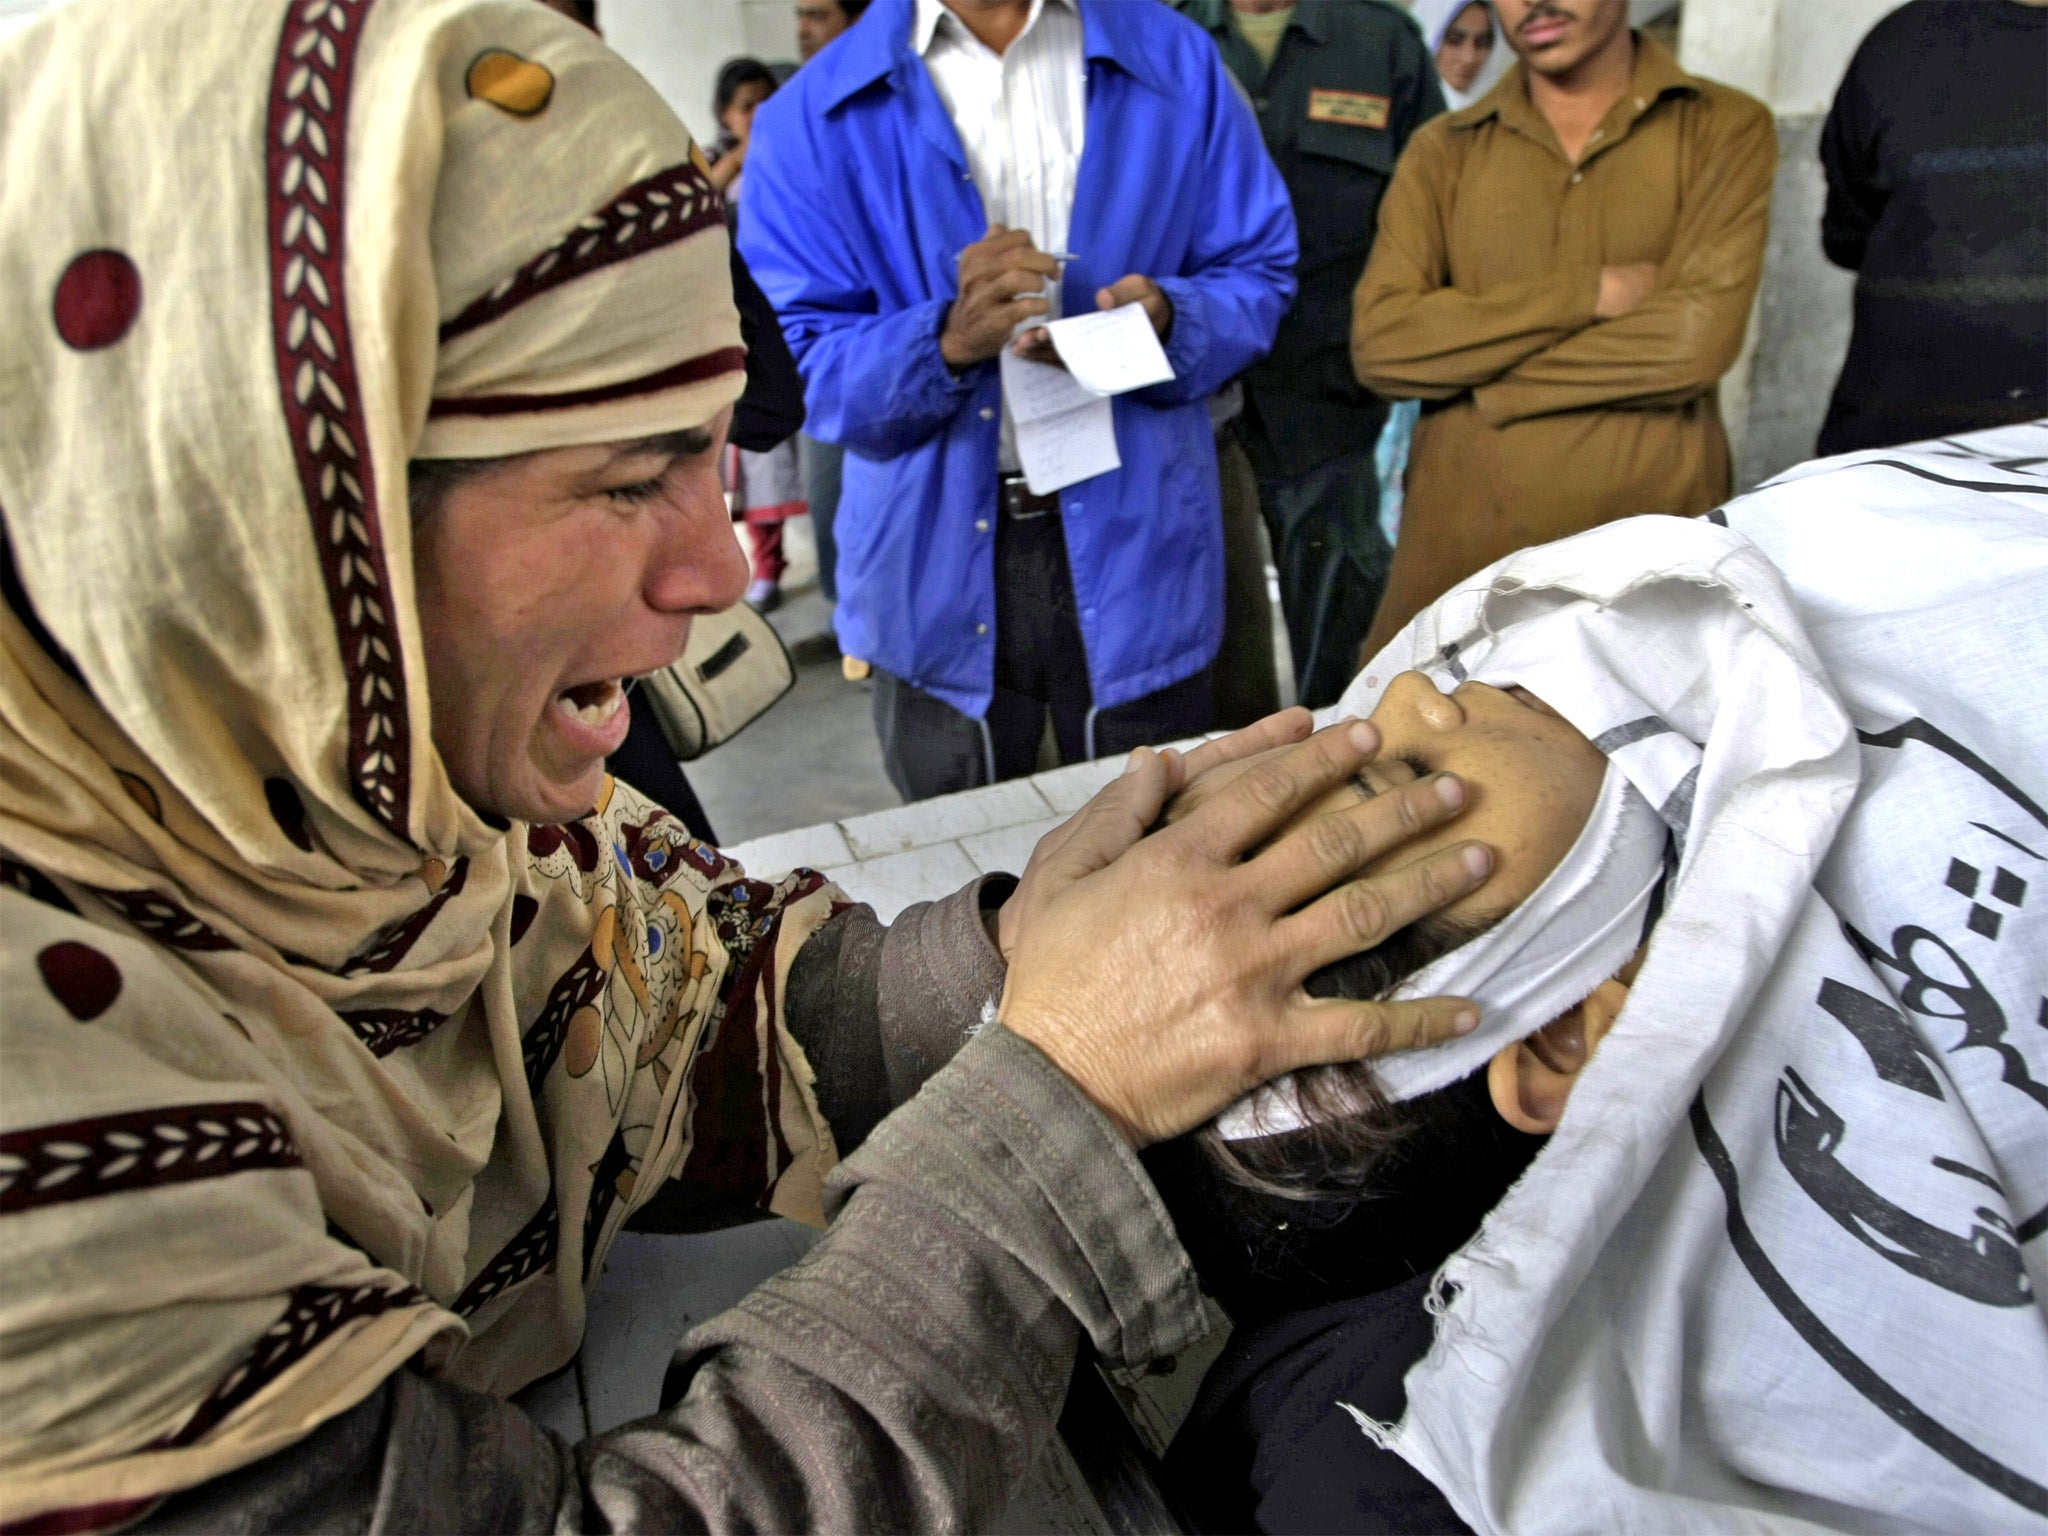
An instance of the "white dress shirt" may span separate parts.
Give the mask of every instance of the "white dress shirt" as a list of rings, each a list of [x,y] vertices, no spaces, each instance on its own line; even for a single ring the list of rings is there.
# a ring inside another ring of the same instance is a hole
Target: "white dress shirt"
[[[1028,231],[1037,249],[1054,255],[1065,251],[1086,118],[1086,87],[1082,21],[1075,0],[1034,0],[1024,29],[1001,56],[986,46],[939,0],[917,0],[913,41],[962,140],[970,172],[990,222]],[[1005,404],[998,461],[1005,472],[1018,469],[1012,420]],[[1061,312],[1058,280],[1049,285],[1053,317]]]

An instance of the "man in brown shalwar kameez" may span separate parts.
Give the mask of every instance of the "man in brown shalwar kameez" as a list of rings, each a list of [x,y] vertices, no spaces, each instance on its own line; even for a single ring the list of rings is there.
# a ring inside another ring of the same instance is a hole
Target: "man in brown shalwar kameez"
[[[1387,591],[1361,659],[1369,658],[1425,605],[1458,581],[1510,552],[1634,513],[1703,513],[1731,493],[1730,453],[1718,406],[1717,382],[1736,357],[1759,278],[1777,150],[1769,111],[1738,91],[1688,75],[1659,43],[1628,30],[1624,0],[1502,0],[1497,10],[1521,62],[1481,101],[1428,123],[1409,144],[1382,207],[1377,242],[1355,295],[1351,354],[1360,380],[1383,395],[1427,401],[1413,441],[1404,516]]]

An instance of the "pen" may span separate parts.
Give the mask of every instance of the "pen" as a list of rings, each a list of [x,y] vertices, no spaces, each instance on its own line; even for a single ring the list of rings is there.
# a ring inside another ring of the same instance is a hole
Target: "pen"
[[[1057,262],[1064,264],[1081,259],[1076,253],[1068,252],[1048,252],[1044,253]],[[957,268],[960,257],[956,254],[955,260]]]

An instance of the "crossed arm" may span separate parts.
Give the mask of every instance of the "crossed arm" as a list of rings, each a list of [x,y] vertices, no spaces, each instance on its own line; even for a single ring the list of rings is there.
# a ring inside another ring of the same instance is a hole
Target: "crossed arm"
[[[1761,270],[1776,152],[1772,121],[1761,112],[1723,115],[1693,157],[1699,172],[1688,190],[1668,255],[1643,293],[1632,292],[1630,269],[1575,264],[1479,293],[1452,286],[1448,247],[1450,145],[1442,135],[1419,140],[1400,164],[1384,205],[1380,234],[1354,299],[1353,362],[1362,383],[1391,398],[1445,399],[1470,390],[1480,416],[1494,427],[1538,416],[1592,408],[1647,408],[1681,404],[1713,389],[1738,352]]]

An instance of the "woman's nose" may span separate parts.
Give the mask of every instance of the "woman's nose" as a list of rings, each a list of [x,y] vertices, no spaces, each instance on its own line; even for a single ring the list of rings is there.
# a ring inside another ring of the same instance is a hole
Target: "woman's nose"
[[[684,474],[660,521],[660,532],[648,551],[643,591],[648,606],[660,613],[720,612],[741,600],[748,578],[748,563],[733,533],[717,471],[708,461]]]
[[[1390,716],[1387,724],[1404,723],[1433,732],[1453,731],[1464,723],[1465,713],[1455,698],[1442,692],[1428,676],[1418,670],[1400,673],[1389,685],[1375,719],[1384,711]]]

